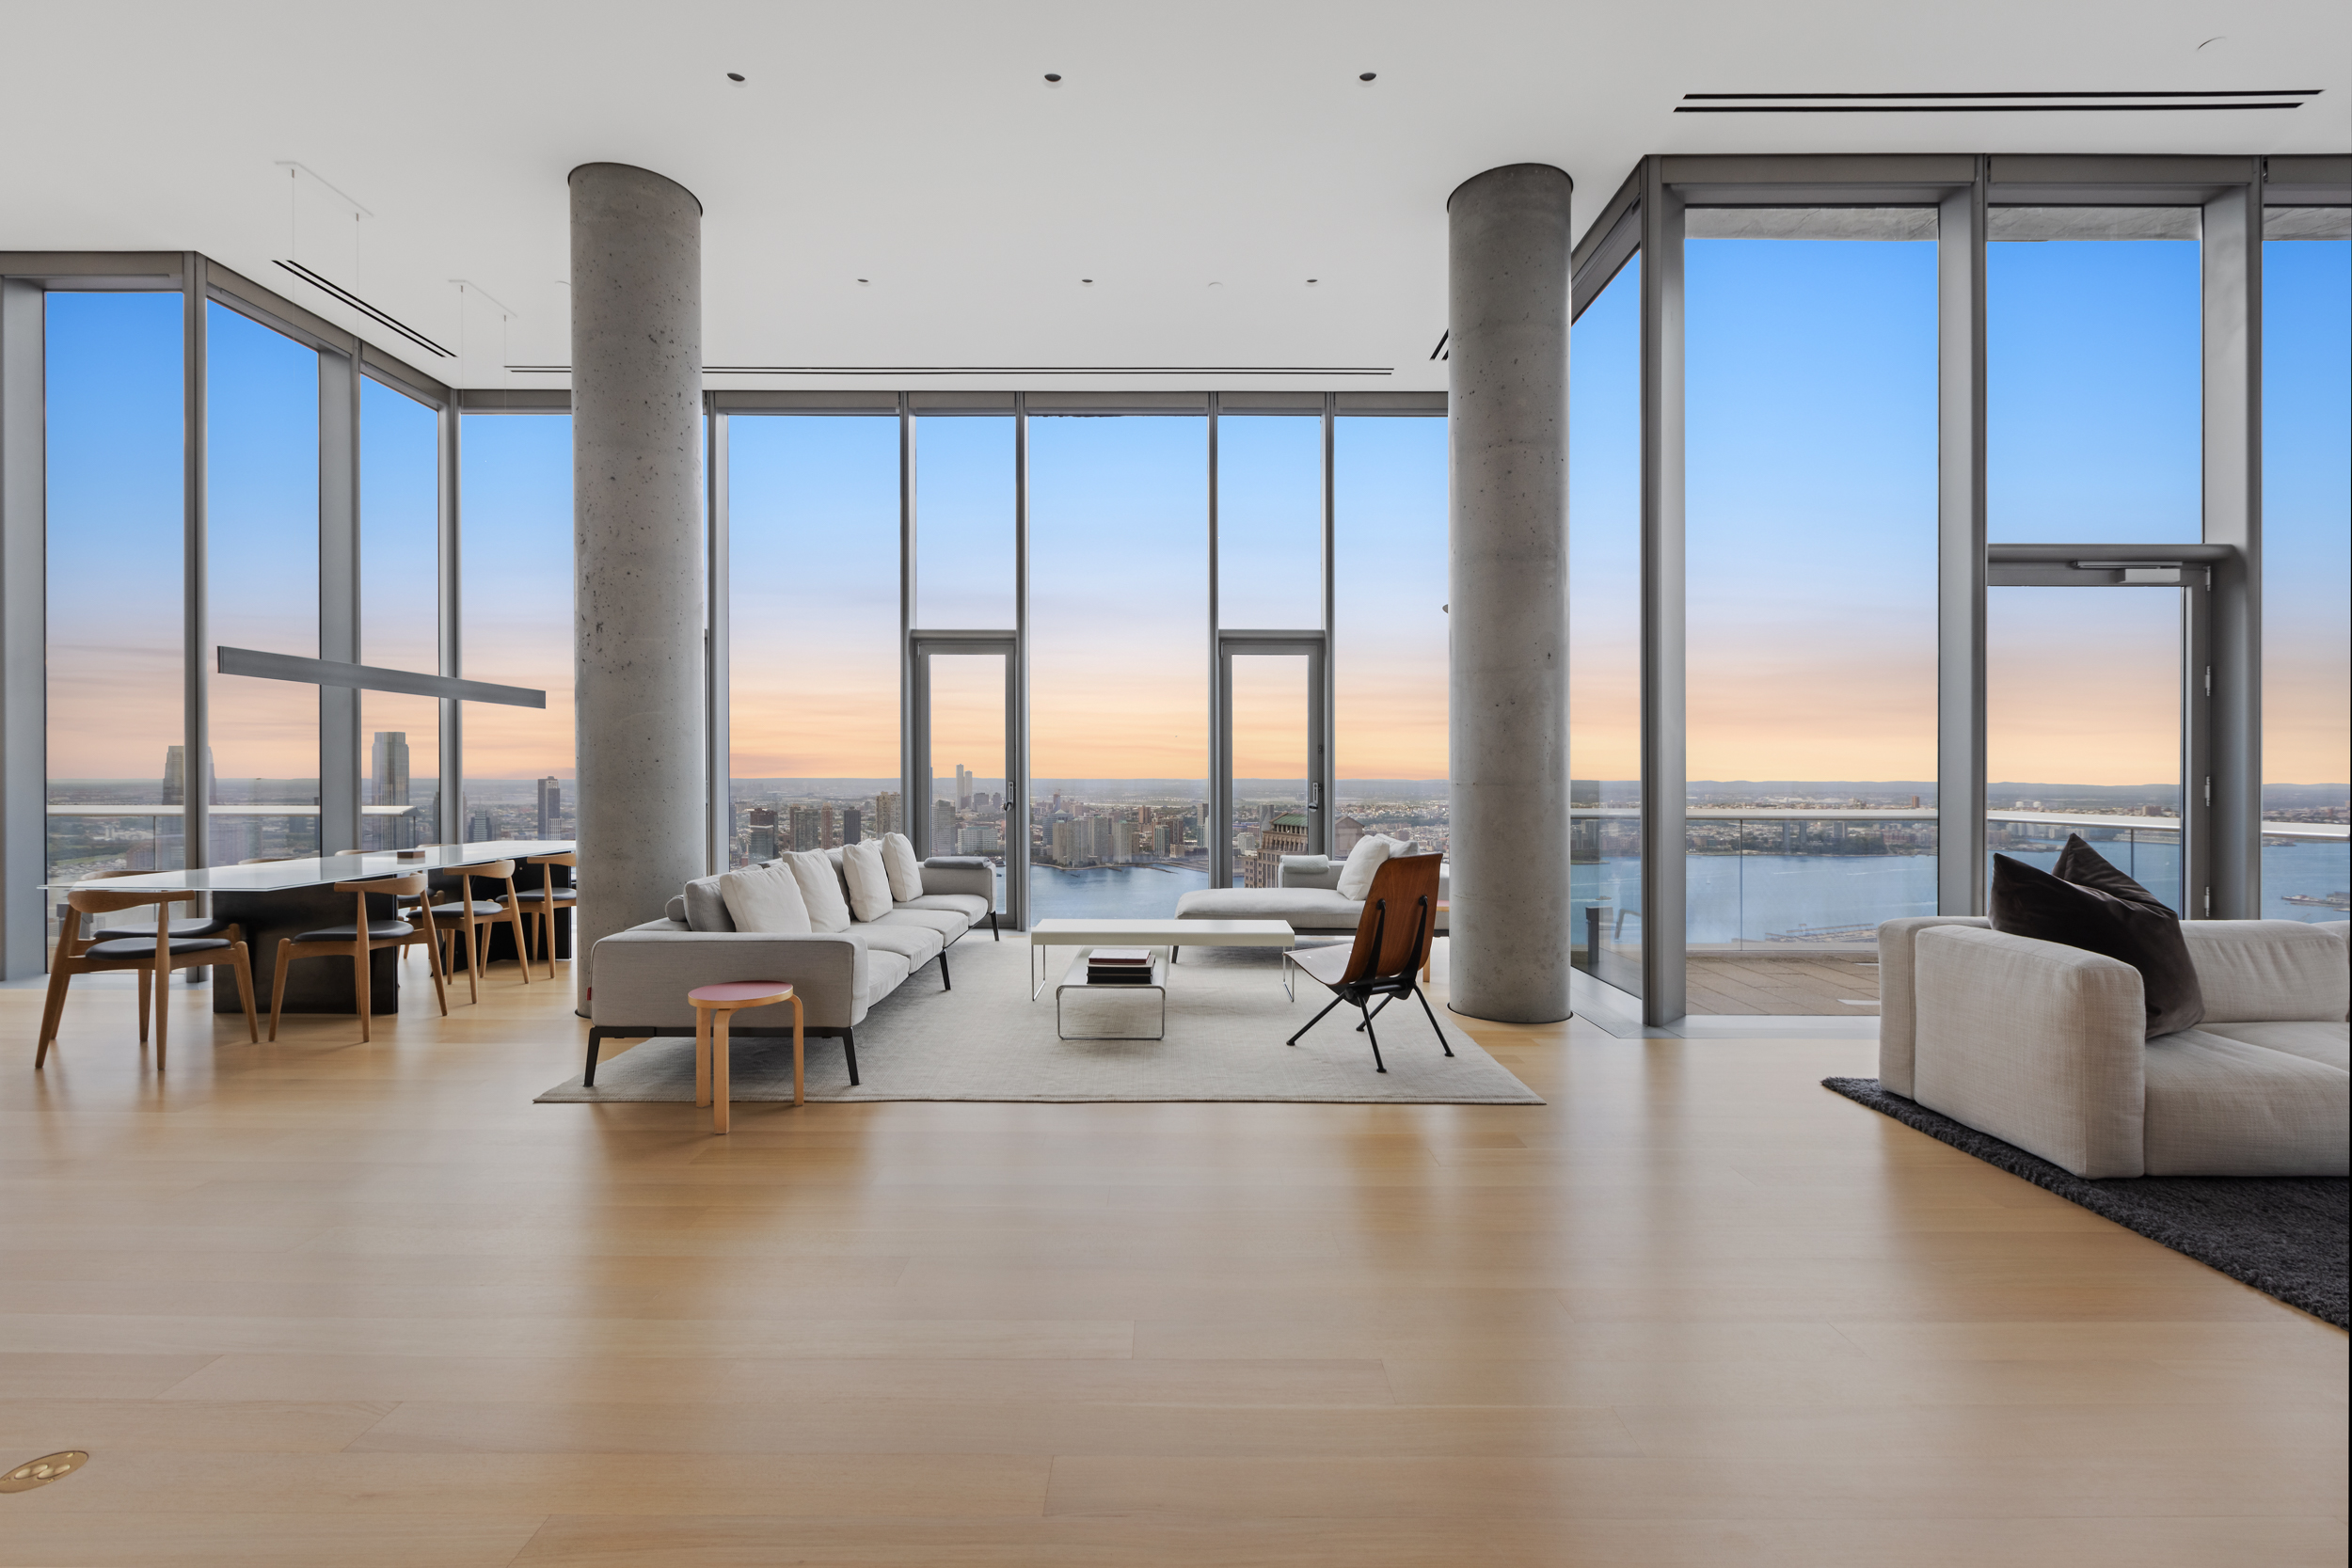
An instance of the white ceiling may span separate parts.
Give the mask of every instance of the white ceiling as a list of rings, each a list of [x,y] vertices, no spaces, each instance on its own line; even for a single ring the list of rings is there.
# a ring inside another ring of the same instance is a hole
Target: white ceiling
[[[1059,375],[713,377],[714,386],[1441,388],[1445,197],[1462,180],[1502,162],[1552,162],[1575,178],[1581,227],[1645,151],[1954,151],[2341,152],[2352,147],[2352,10],[2338,0],[1982,0],[1964,7],[1843,0],[1537,4],[1518,0],[1211,0],[1207,3],[615,4],[606,0],[171,5],[13,7],[0,22],[0,249],[199,249],[462,386],[563,386],[501,367],[567,361],[565,172],[583,161],[632,162],[676,179],[703,199],[707,363],[799,366],[1391,367],[1386,376]],[[1675,115],[1686,91],[2327,88],[2293,112]],[[292,249],[289,159],[364,206],[357,293],[465,356],[437,362],[272,265]],[[501,342],[495,309],[464,310],[457,278],[515,312]]]

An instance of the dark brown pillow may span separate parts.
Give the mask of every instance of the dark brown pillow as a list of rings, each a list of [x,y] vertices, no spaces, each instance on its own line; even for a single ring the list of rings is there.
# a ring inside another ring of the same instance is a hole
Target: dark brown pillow
[[[2149,1038],[2193,1026],[2205,1017],[2201,990],[2180,929],[2179,917],[2152,894],[2097,854],[2079,835],[2070,835],[2053,875],[2004,855],[1994,855],[1989,920],[1994,930],[2080,948],[2132,964],[2142,975]]]

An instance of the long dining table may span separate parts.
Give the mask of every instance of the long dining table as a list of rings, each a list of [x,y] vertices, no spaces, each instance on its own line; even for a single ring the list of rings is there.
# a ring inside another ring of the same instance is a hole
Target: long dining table
[[[543,872],[520,864],[532,857],[571,852],[574,841],[499,840],[352,855],[288,860],[97,879],[61,879],[43,884],[51,894],[85,887],[122,893],[149,889],[195,892],[207,897],[212,917],[240,925],[248,945],[258,1008],[270,1009],[278,943],[306,931],[351,924],[357,911],[353,894],[334,892],[334,884],[426,872],[455,896],[454,869],[498,860],[516,861],[517,892],[539,888]],[[282,1010],[294,1012],[352,1012],[357,1005],[355,976],[350,962],[307,961],[290,966]],[[398,1011],[399,950],[386,947],[372,955],[372,1013]],[[215,1012],[243,1012],[230,970],[215,965]],[[557,957],[570,957],[570,906],[559,905],[555,918]],[[391,900],[371,900],[370,918],[389,918]],[[184,919],[199,911],[186,902],[167,906],[170,918]],[[571,883],[570,867],[551,869],[558,887]],[[453,944],[453,959],[464,964],[461,942]]]

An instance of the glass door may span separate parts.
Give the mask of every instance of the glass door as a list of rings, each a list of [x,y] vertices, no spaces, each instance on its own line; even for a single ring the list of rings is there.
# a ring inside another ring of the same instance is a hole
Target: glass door
[[[1213,885],[1232,887],[1275,887],[1281,856],[1333,853],[1325,811],[1329,781],[1324,642],[1317,633],[1219,640],[1219,746],[1216,779]]]
[[[1017,757],[1014,645],[1010,638],[918,636],[913,657],[912,796],[904,828],[921,856],[973,856],[988,863],[995,876],[995,907],[1018,928],[1022,913],[1012,901],[1024,879],[1007,871],[1025,863],[1025,825],[1020,821],[1021,775],[1009,766]]]
[[[2078,833],[2104,857],[2186,917],[2204,914],[2206,811],[2204,603],[2207,569],[2197,563],[2137,563],[2124,559],[2005,565],[1996,546],[1987,601],[1986,768],[1987,849],[2048,870],[2070,834]]]

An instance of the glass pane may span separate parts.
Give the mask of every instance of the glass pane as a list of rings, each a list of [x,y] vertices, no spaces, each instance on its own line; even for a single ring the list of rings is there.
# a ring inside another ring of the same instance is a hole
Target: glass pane
[[[831,808],[846,843],[852,813],[860,838],[907,831],[899,800],[899,455],[896,418],[729,417],[731,864],[756,863],[792,847],[792,811]]]
[[[2296,836],[2267,835],[2264,840],[2262,915],[2312,921],[2343,919],[2352,900],[2352,849],[2346,847],[2347,779],[2352,779],[2352,238],[2344,237],[2352,214],[2337,209],[2265,214],[2268,230],[2299,230],[2335,237],[2265,243],[2264,251],[2263,723],[2265,821],[2296,827]]]
[[[1988,518],[1990,538],[2005,542],[2196,542],[2201,531],[2201,334],[2200,216],[2196,209],[2004,208],[1991,211],[1988,254]]]
[[[311,657],[319,657],[319,372],[317,352],[216,303],[209,306],[206,376],[209,642]],[[318,854],[319,689],[303,684],[215,674],[210,679],[208,756],[213,806],[210,850],[214,864]]]
[[[2159,589],[2029,587],[1991,589],[1987,612],[1987,768],[1989,848],[2048,870],[2070,832],[2078,832],[2106,857],[2176,910],[2180,910],[2181,595]]]
[[[1014,420],[1009,417],[928,416],[918,419],[915,443],[916,573],[916,626],[931,628],[1011,630],[1014,626],[1016,490]]]
[[[1309,853],[1309,818],[1306,812],[1309,760],[1309,658],[1297,655],[1236,655],[1231,660],[1232,823],[1232,886],[1275,888],[1281,855]]]
[[[438,427],[436,410],[372,379],[361,380],[360,471],[361,662],[374,666],[425,673],[438,673]],[[440,702],[433,698],[369,691],[360,694],[363,755],[359,848],[382,850],[412,847],[438,840]]]
[[[476,703],[463,704],[462,793],[455,823],[462,842],[539,837],[543,816],[562,840],[575,837],[573,657],[574,610],[571,432],[569,416],[471,415],[461,420],[461,649],[466,677],[546,690],[545,710]]]
[[[1688,887],[1689,1006],[1693,1013],[1867,1014],[1876,1004],[1874,926],[1885,917],[1933,912],[1938,487],[1937,249],[1931,240],[1706,239],[1688,243]]]
[[[1206,432],[1203,418],[1038,418],[1029,420],[1030,467],[1031,917],[1169,917],[1182,892],[1207,886],[1206,787],[1208,643]]]
[[[179,815],[137,815],[125,809],[179,802],[178,765],[183,742],[183,419],[181,295],[174,293],[50,293],[45,302],[47,561],[47,861],[51,876],[177,868],[185,863]],[[58,806],[88,807],[88,815],[55,815]]]
[[[1218,421],[1218,624],[1227,629],[1319,629],[1322,625],[1322,421],[1319,416],[1222,416]]]
[[[1332,852],[1343,856],[1367,832],[1413,841],[1424,851],[1444,853],[1449,847],[1448,620],[1447,424],[1440,417],[1350,417],[1334,420],[1336,800]]]
[[[987,857],[995,870],[997,907],[1002,908],[1006,817],[1006,659],[1000,655],[953,655],[929,657],[930,778],[927,791],[930,814],[929,854]]]
[[[1641,552],[1639,257],[1629,262],[1574,323],[1571,340],[1569,634],[1571,819],[1571,954],[1574,966],[1637,997],[1642,990],[1641,681]]]

